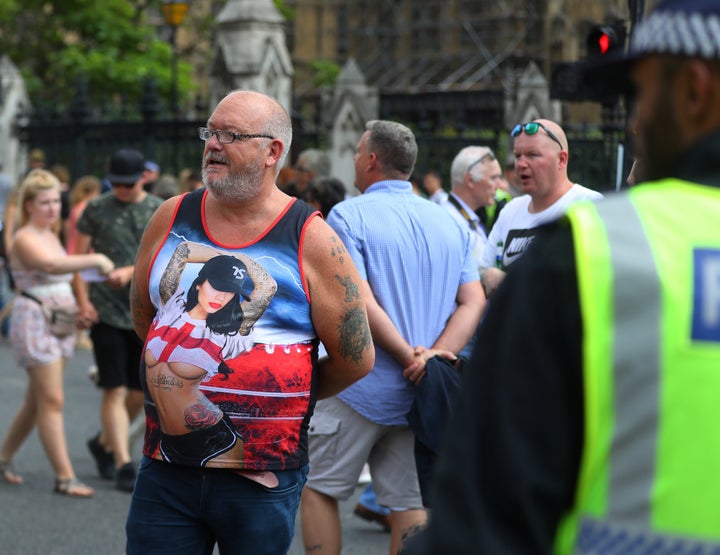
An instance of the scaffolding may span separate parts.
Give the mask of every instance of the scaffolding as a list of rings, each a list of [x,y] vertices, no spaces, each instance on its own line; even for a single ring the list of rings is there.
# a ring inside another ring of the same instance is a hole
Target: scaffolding
[[[296,23],[293,42],[301,47],[300,36],[304,41],[323,34],[323,48],[311,53],[317,58],[331,59],[342,65],[347,58],[354,58],[369,82],[386,92],[443,92],[494,89],[501,88],[506,73],[521,70],[531,61],[544,68],[547,54],[546,39],[547,0],[296,0],[293,4],[303,30]],[[308,23],[334,21],[335,28],[320,30],[307,28]],[[296,83],[296,90],[308,90],[312,88],[301,75],[301,82]],[[311,10],[315,16],[306,16]],[[301,57],[296,60],[303,66]]]

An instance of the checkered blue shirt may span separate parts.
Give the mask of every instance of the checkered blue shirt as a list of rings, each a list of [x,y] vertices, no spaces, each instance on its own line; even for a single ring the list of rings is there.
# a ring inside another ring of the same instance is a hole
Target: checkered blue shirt
[[[431,346],[439,336],[456,306],[455,298],[460,285],[478,279],[478,271],[472,255],[472,239],[468,227],[459,225],[445,209],[432,202],[415,195],[409,182],[389,180],[375,183],[362,195],[337,204],[330,213],[327,221],[344,242],[363,279],[367,280],[378,302],[410,345]],[[371,421],[387,425],[406,425],[406,414],[414,397],[414,386],[402,376],[402,368],[382,349],[376,348],[376,361],[373,370],[365,377],[342,392],[340,398]]]

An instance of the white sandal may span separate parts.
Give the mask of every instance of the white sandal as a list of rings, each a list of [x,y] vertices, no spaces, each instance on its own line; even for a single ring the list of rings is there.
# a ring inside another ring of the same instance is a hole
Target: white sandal
[[[56,478],[55,482],[54,493],[56,493],[67,496],[81,498],[91,498],[94,494],[94,490],[80,481],[75,477],[62,479]]]

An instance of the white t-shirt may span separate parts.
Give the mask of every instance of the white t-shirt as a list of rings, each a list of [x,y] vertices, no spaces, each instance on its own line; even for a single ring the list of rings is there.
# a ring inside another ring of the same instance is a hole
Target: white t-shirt
[[[528,209],[532,198],[528,195],[517,197],[508,202],[502,210],[488,237],[488,245],[481,255],[481,268],[497,267],[496,261],[501,257],[502,261],[501,269],[504,269],[520,258],[534,240],[537,227],[557,219],[565,213],[571,203],[581,200],[597,200],[603,198],[603,194],[574,183],[571,189],[547,209],[537,213],[530,213]]]

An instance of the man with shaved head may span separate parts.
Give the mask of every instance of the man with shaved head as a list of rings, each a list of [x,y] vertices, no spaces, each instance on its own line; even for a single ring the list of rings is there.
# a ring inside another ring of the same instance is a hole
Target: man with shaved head
[[[602,194],[572,182],[568,177],[567,171],[569,158],[568,140],[561,127],[556,123],[546,119],[539,119],[531,122],[516,125],[511,132],[514,142],[515,170],[522,187],[523,195],[512,200],[503,209],[488,238],[488,245],[481,257],[481,278],[487,297],[491,296],[504,278],[506,269],[522,255],[534,240],[537,227],[562,216],[570,204],[578,200],[587,199],[595,200],[602,198]]]

